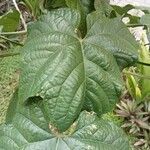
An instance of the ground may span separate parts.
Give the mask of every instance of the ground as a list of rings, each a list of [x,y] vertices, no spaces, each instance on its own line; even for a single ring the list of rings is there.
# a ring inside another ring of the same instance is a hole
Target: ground
[[[9,104],[9,102],[16,87],[18,83],[19,75],[19,56],[14,56],[12,57],[0,58],[0,125],[3,121],[4,122],[6,114],[6,111]]]

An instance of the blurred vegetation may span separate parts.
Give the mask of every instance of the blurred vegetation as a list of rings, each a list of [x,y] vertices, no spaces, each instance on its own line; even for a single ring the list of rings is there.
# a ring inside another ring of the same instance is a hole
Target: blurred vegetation
[[[4,122],[5,120],[6,111],[9,104],[9,101],[17,85],[19,77],[19,63],[20,59],[18,55],[15,56],[2,58],[0,58],[0,123]],[[13,51],[18,51],[18,49],[17,47],[7,51],[9,51],[9,52]]]

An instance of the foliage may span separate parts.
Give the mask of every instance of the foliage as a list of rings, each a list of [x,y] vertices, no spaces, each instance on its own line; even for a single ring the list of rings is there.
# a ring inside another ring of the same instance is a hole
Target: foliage
[[[123,119],[117,116],[114,111],[113,112],[109,112],[105,114],[102,115],[102,118],[106,120],[110,120],[109,121],[114,123],[115,124],[119,127],[121,127],[122,123],[123,123]]]
[[[142,16],[140,21],[143,25],[147,25],[148,28],[150,28],[150,19],[149,21],[150,17],[150,14],[145,14],[147,15]]]
[[[16,83],[18,83],[19,67],[19,60],[20,62],[19,56],[12,56],[14,57],[10,57],[0,58],[0,124],[5,121],[6,110],[7,110],[10,100],[15,89],[18,84]],[[17,50],[18,48],[16,47],[8,51],[11,52],[16,52],[19,50]]]
[[[40,0],[20,0],[20,4],[22,4],[26,6],[31,13],[31,14],[33,18],[34,19],[36,19],[40,14],[41,16],[41,10],[43,6],[43,0],[42,1]]]
[[[126,84],[128,91],[132,97],[133,99],[137,100],[141,100],[141,91],[138,84],[133,75],[127,74],[126,77]]]
[[[127,15],[128,11],[135,8],[133,5],[128,4],[128,5],[121,7],[122,6],[112,5],[112,6],[118,14],[125,17]]]
[[[137,59],[137,53],[138,46],[124,24],[117,18],[113,19],[109,19],[104,16],[99,15],[98,11],[93,12],[87,16],[87,32],[83,39],[79,27],[82,19],[79,11],[65,8],[51,11],[46,15],[42,16],[40,20],[30,26],[28,38],[22,51],[22,70],[18,94],[12,101],[8,110],[6,124],[1,126],[0,135],[0,147],[4,149],[40,149],[38,148],[46,149],[49,147],[53,149],[71,149],[75,148],[80,149],[100,149],[107,150],[111,149],[118,150],[129,150],[129,145],[126,138],[120,129],[108,121],[103,120],[94,115],[85,111],[81,112],[81,108],[90,111],[95,111],[99,116],[111,110],[114,106],[121,93],[123,86],[120,70],[134,63]]]
[[[0,17],[0,28],[2,28],[1,32],[8,32],[15,31],[17,28],[19,24],[19,20],[20,16],[18,11],[16,10],[11,10],[5,14],[1,16]]]
[[[150,139],[149,135],[150,131],[150,121],[149,123],[150,117],[150,103],[149,101],[142,103],[137,103],[136,101],[132,101],[128,99],[123,100],[125,101],[122,100],[120,104],[117,104],[118,109],[116,111],[117,115],[122,118],[124,118],[123,124],[122,127],[126,129],[125,130],[133,136],[135,137],[134,144],[134,146],[137,148],[135,149],[142,147],[145,149],[149,149],[150,147],[150,142],[149,144]]]
[[[101,14],[102,15],[103,15],[107,17],[114,18],[112,17],[116,17],[116,14],[112,7],[110,6],[109,1],[110,0],[95,0],[94,5],[97,11],[98,10]]]
[[[123,132],[117,126],[110,122],[109,115],[112,119],[111,113],[104,115],[101,120],[101,115],[111,111],[114,107],[124,88],[121,76],[121,72],[123,68],[130,66],[137,61],[137,51],[139,47],[130,34],[126,27],[120,20],[124,17],[130,17],[129,25],[135,24],[139,25],[140,18],[135,16],[129,15],[128,11],[134,7],[130,5],[123,7],[109,5],[109,1],[99,0],[92,1],[88,0],[71,0],[73,1],[66,0],[36,1],[24,0],[25,5],[30,11],[34,20],[39,20],[29,26],[28,38],[22,51],[22,72],[19,87],[19,97],[16,93],[8,110],[6,122],[0,129],[0,148],[5,149],[41,149],[41,147],[44,149],[89,149],[93,150],[97,149],[108,150],[128,150],[129,146],[128,141]],[[140,65],[135,69],[139,72],[134,71],[127,75],[126,85],[132,98],[139,101],[133,101],[129,100],[121,102],[118,106],[117,114],[124,118],[124,123],[123,127],[129,132],[137,134],[137,140],[134,146],[144,145],[145,148],[149,148],[149,102],[141,103],[140,100],[149,99],[149,79],[142,78],[149,75],[149,67]],[[149,63],[149,52],[143,48],[140,52],[140,56],[139,60],[145,63]],[[148,21],[147,16],[143,16],[140,23],[148,27]],[[38,18],[42,13],[47,13],[39,19]],[[139,79],[133,75],[143,76]],[[59,9],[61,7],[68,7],[72,9],[65,8]]]
[[[115,59],[113,56],[114,55],[118,61],[119,65],[122,67],[126,66],[135,61],[136,57],[134,54],[133,50],[136,52],[136,49],[130,48],[131,44],[127,41],[125,42],[126,37],[124,35],[124,39],[119,38],[122,33],[116,34],[116,38],[112,38],[112,34],[119,28],[124,28],[124,32],[130,41],[134,41],[132,37],[122,23],[118,19],[110,20],[106,18],[101,18],[95,22],[93,15],[97,16],[95,12],[88,16],[87,25],[89,30],[85,38],[78,37],[78,32],[75,32],[80,21],[79,14],[74,11],[73,12],[66,9],[61,9],[58,11],[53,11],[43,18],[32,27],[30,27],[31,32],[27,42],[23,50],[24,52],[23,72],[22,79],[20,83],[20,93],[22,101],[27,101],[28,97],[39,96],[45,99],[51,98],[54,106],[55,106],[56,100],[61,102],[61,99],[67,99],[67,101],[60,105],[69,106],[74,106],[73,98],[78,95],[79,99],[76,103],[77,108],[72,109],[72,113],[68,114],[68,110],[60,110],[55,107],[51,107],[49,114],[57,113],[56,118],[52,114],[52,122],[54,119],[56,125],[63,124],[67,129],[80,111],[79,109],[83,101],[84,97],[83,92],[88,102],[86,104],[90,104],[93,110],[100,114],[105,113],[113,107],[122,89],[122,84],[121,75]],[[57,121],[57,117],[59,118],[63,117],[63,114],[69,115],[70,120],[65,124],[63,119]],[[55,16],[60,16],[61,13],[62,18],[62,22],[56,22],[52,20],[56,18]],[[115,47],[117,51],[112,51],[114,45],[117,41],[121,41]],[[41,46],[46,48],[49,51],[43,51],[41,56]],[[30,48],[35,41],[38,41],[37,45],[31,49]],[[106,44],[107,39],[111,39],[110,46]],[[27,77],[25,71],[27,70],[33,74],[28,73]],[[62,46],[64,44],[64,49],[61,55]],[[51,45],[47,45],[48,41],[52,42]],[[68,94],[71,85],[72,87],[70,94]],[[103,25],[102,31],[98,27]],[[74,93],[77,89],[81,93]],[[66,28],[62,28],[63,24],[65,24]],[[71,22],[72,17],[75,22]],[[40,60],[40,65],[36,62]],[[48,73],[54,72],[50,76]],[[51,60],[51,54],[54,58]],[[115,26],[113,29],[109,27]],[[40,32],[36,32],[38,28]],[[127,44],[125,48],[123,44]],[[68,49],[71,45],[72,49]],[[46,74],[44,78],[42,74]],[[58,100],[55,98],[57,94]],[[56,37],[53,39],[53,34]],[[85,84],[85,77],[86,79],[86,87]],[[56,47],[58,51],[55,52]],[[59,130],[66,130],[62,128]],[[106,40],[102,41],[101,38]],[[119,51],[120,48],[123,52]],[[105,24],[111,24],[108,26]],[[61,61],[61,64],[57,63]],[[72,84],[70,85],[70,79]],[[45,39],[47,42],[44,43]],[[131,49],[132,51],[127,51]],[[48,56],[50,50],[50,55]],[[105,101],[101,100],[105,99]],[[59,44],[52,44],[57,43]]]
[[[150,66],[149,68],[150,61],[149,46],[144,46],[147,45],[147,40],[144,44],[144,37],[142,37],[141,42],[141,47],[139,51],[139,61],[143,63],[141,63],[135,67],[132,67],[126,70],[124,73],[126,73],[126,81],[127,93],[125,93],[124,97],[121,102],[117,105],[118,109],[117,108],[116,112],[119,117],[124,118],[122,127],[132,136],[134,137],[133,143],[134,147],[134,149],[145,150],[150,149],[150,142],[149,144],[150,138],[150,122],[149,124],[150,116],[150,96],[149,98],[150,92]],[[140,23],[146,27],[148,35],[149,33],[149,14],[145,14],[147,15],[142,16],[140,20]]]
[[[15,34],[18,34],[18,29],[19,31],[22,27],[22,25],[20,19],[22,15],[19,14],[21,14],[18,9],[11,6],[9,9],[10,10],[1,16],[0,17],[0,51],[1,49],[0,54],[2,51],[2,53],[4,52],[5,53],[4,49],[5,50],[6,50],[10,48],[11,49],[14,45],[12,44],[18,45],[22,45],[21,43],[17,42],[19,40],[20,42],[22,38],[19,36],[15,36]],[[4,2],[4,3],[8,3],[9,5],[13,2]],[[0,55],[0,59],[2,57],[1,53]],[[3,1],[1,2],[3,3]]]
[[[131,95],[134,100],[145,101],[150,99],[150,66],[149,68],[150,60],[150,56],[149,49],[148,47],[144,45],[144,40],[143,42],[144,36],[144,35],[142,36],[141,47],[139,51],[139,61],[142,62],[142,63],[138,65],[139,66],[133,68],[133,67],[128,69],[129,73],[126,74],[126,85],[130,95]],[[143,18],[145,18],[144,15],[141,19],[141,23],[142,23],[147,26],[147,30],[149,34],[149,28],[148,19],[147,21]],[[146,14],[145,16],[147,16]],[[135,74],[135,78],[134,76]]]
[[[66,7],[67,5],[66,6],[66,1],[64,0],[45,0],[44,3],[44,8],[48,9],[49,10],[57,8]]]
[[[81,19],[82,21],[81,20],[80,25],[79,27],[80,31],[83,36],[85,35],[87,31],[85,30],[87,30],[86,25],[86,18],[87,14],[88,14],[94,10],[94,0],[85,0],[87,1],[83,0],[75,0],[69,1],[71,0],[65,0],[66,2],[66,4],[69,8],[78,10],[79,11],[81,15]]]
[[[148,11],[145,15],[141,17],[140,22],[142,24],[146,26],[147,28],[147,35],[149,42],[150,40],[150,20],[149,22],[150,16],[150,11],[148,9]]]
[[[34,99],[32,103],[28,104],[27,103],[27,107],[23,107],[19,106],[19,109],[15,110],[17,101],[17,92],[13,99],[8,112],[6,123],[8,125],[2,125],[0,129],[0,134],[2,135],[0,138],[0,148],[7,149],[15,150],[20,149],[42,149],[48,149],[52,150],[55,149],[62,150],[60,149],[68,150],[76,148],[77,149],[91,149],[95,150],[101,148],[105,150],[113,149],[124,150],[128,149],[129,147],[127,139],[122,131],[116,126],[111,123],[99,118],[95,115],[87,112],[82,112],[77,120],[71,127],[70,129],[63,133],[58,133],[57,129],[53,128],[49,123],[46,118],[44,114],[42,109],[40,109],[39,105],[35,99]],[[38,114],[37,112],[38,109]]]

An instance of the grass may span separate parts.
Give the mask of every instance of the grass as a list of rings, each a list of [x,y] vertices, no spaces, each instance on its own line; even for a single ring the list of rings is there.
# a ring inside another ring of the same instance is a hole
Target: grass
[[[109,112],[105,114],[101,117],[104,119],[108,120],[112,122],[118,126],[120,127],[122,124],[123,120],[115,115],[113,112]]]
[[[16,87],[18,83],[19,75],[19,60],[20,60],[19,56],[14,56],[10,57],[0,58],[0,124],[4,122],[5,121],[6,111],[8,107],[9,103],[9,102]],[[7,52],[9,52],[14,51],[12,52],[18,51],[19,48],[16,47],[15,49],[12,49]]]

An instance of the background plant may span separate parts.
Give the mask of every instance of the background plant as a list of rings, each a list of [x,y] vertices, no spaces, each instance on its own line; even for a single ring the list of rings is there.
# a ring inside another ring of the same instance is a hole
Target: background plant
[[[136,66],[137,67],[132,67],[126,70],[124,73],[126,73],[126,79],[127,93],[125,93],[121,103],[117,105],[118,109],[116,111],[119,116],[124,119],[122,127],[123,127],[127,130],[126,131],[130,133],[130,135],[134,137],[133,144],[134,142],[135,149],[150,149],[149,137],[150,133],[150,127],[149,129],[150,123],[149,125],[150,120],[149,115],[150,117],[150,96],[149,98],[150,90],[149,82],[150,80],[149,76],[150,74],[149,69],[150,69],[149,65],[150,59],[149,51],[149,47],[147,44],[148,40],[144,40],[145,34],[141,39],[141,48],[139,52],[139,60],[144,63],[142,63]],[[141,18],[141,23],[145,24],[147,29],[147,33],[149,34],[149,28],[148,21],[143,19],[146,19],[148,15],[147,14]]]

